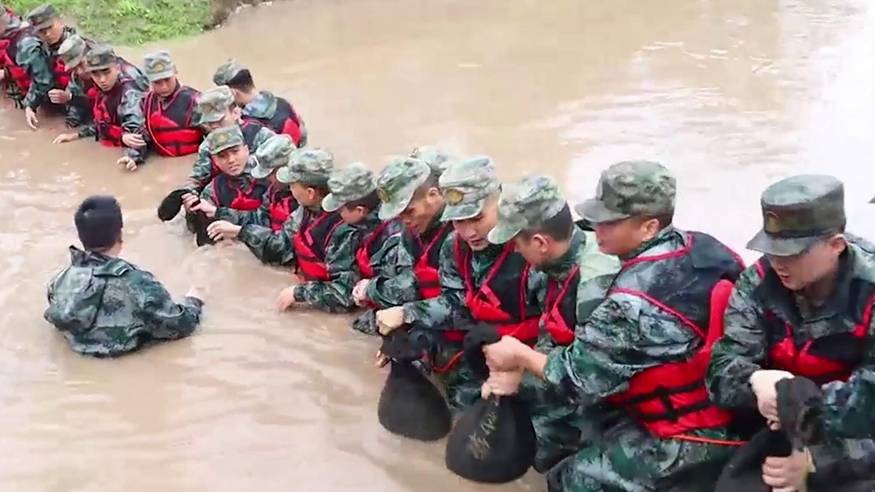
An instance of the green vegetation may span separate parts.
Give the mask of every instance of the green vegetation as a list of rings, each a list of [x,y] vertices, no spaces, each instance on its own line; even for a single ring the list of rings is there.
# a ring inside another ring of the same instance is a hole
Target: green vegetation
[[[213,0],[49,0],[62,14],[90,36],[97,39],[119,44],[139,44],[149,41],[200,33],[212,22]],[[48,0],[0,0],[14,9],[17,14],[24,15],[31,9]]]

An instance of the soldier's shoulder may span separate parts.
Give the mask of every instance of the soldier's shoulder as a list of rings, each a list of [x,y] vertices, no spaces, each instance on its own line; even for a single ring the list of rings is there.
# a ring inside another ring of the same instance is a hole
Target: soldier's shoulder
[[[734,285],[734,290],[748,294],[754,291],[763,281],[766,275],[766,265],[765,260],[759,259],[743,270]]]
[[[146,272],[141,270],[135,265],[121,258],[112,258],[94,268],[94,276],[105,277],[125,277],[129,279],[133,279],[141,275]]]

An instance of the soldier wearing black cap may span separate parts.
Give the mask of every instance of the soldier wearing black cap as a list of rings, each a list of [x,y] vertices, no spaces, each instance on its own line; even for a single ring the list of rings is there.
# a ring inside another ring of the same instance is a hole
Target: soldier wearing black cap
[[[707,380],[709,390],[717,404],[743,412],[759,413],[769,421],[778,421],[775,382],[786,377],[805,376],[822,385],[828,406],[842,405],[852,397],[844,381],[871,377],[875,364],[869,348],[875,328],[872,317],[875,300],[875,255],[869,242],[845,235],[844,189],[841,182],[831,176],[803,175],[781,180],[768,188],[762,195],[763,229],[748,243],[748,248],[763,253],[763,257],[741,275],[735,286],[725,317],[725,335],[714,347]],[[763,482],[775,489],[784,490],[804,489],[808,473],[851,458],[875,459],[875,443],[845,440],[833,445],[817,446],[786,458],[769,457],[764,466]]]
[[[181,303],[174,302],[168,292],[151,274],[120,258],[123,242],[122,235],[123,223],[122,212],[116,199],[110,196],[94,196],[85,200],[77,210],[74,220],[83,249],[70,246],[71,264],[51,280],[48,290],[48,307],[44,315],[65,337],[73,350],[82,354],[104,357],[116,356],[136,350],[149,341],[177,339],[190,335],[199,323],[203,303],[196,289],[192,288]]]

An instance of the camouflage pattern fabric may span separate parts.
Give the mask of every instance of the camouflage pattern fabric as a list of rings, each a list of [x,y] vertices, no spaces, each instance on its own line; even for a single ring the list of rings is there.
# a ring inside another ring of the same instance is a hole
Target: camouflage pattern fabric
[[[30,31],[19,38],[15,60],[15,64],[26,71],[30,79],[30,86],[26,94],[19,94],[14,83],[5,83],[7,95],[19,104],[22,108],[27,107],[36,110],[44,103],[48,101],[47,97],[48,91],[54,87],[54,76],[47,48],[34,32]],[[0,39],[6,39],[21,26],[21,21],[13,18],[9,23],[7,28]]]
[[[676,180],[669,170],[659,163],[648,161],[628,161],[615,164],[603,172],[598,183],[596,197],[583,202],[576,207],[578,214],[592,223],[609,222],[634,216],[651,217],[670,214],[674,211],[676,195]]]
[[[199,146],[197,155],[192,167],[192,171],[185,186],[194,192],[199,193],[209,182],[212,178],[214,173],[214,169],[211,155],[206,140]],[[254,153],[262,144],[275,135],[275,133],[263,126],[259,128],[251,143],[246,142],[251,154]]]

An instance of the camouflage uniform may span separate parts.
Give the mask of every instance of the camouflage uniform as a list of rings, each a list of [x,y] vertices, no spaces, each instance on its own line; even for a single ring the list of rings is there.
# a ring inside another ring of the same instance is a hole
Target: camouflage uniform
[[[173,301],[169,293],[152,275],[121,259],[109,257],[99,253],[83,251],[71,246],[71,265],[58,274],[48,286],[48,308],[43,316],[65,335],[73,350],[79,353],[98,356],[117,356],[137,349],[150,340],[168,340],[181,338],[193,333],[199,322],[203,303],[199,299],[188,297],[178,304]]]
[[[443,332],[449,330],[465,330],[476,321],[466,302],[466,284],[457,264],[455,252],[456,233],[450,233],[443,244],[440,253],[440,295],[435,298],[403,303],[404,322],[411,326],[412,337],[422,340],[427,340],[431,350],[433,363],[439,379],[445,384],[448,402],[453,411],[460,412],[478,400],[483,381],[477,378],[464,358],[452,363],[461,350],[461,343],[448,340]],[[499,193],[500,186],[492,161],[484,157],[477,157],[467,160],[455,162],[440,176],[440,188],[447,202],[440,219],[445,222],[468,219],[480,214],[487,200]],[[481,251],[472,251],[470,268],[474,289],[479,288],[494,265],[504,252],[504,245],[491,245]],[[540,313],[536,295],[542,284],[543,276],[531,271],[525,279],[525,306],[517,307],[530,318]],[[525,261],[516,253],[511,253],[506,261],[519,260],[523,266]],[[522,276],[522,271],[514,273]]]
[[[30,26],[23,24],[21,20],[9,15],[7,11],[1,10],[0,15],[6,19],[6,28],[0,37],[0,41],[12,41],[17,37],[16,46],[7,48],[15,51],[14,59],[10,61],[27,72],[30,81],[30,85],[26,94],[21,94],[15,83],[7,78],[4,82],[6,93],[12,99],[22,108],[28,107],[35,110],[47,102],[47,93],[54,87],[54,77],[46,46],[33,31]],[[24,34],[18,34],[23,30]]]
[[[116,113],[118,121],[124,132],[141,134],[145,122],[145,118],[142,109],[142,101],[144,93],[132,83],[128,84],[123,73],[119,75],[116,88],[121,83],[123,92],[120,97],[117,108],[107,108]],[[119,63],[118,58],[114,51],[108,46],[96,46],[88,51],[85,57],[86,70],[90,72],[104,69]],[[125,147],[124,153],[138,164],[143,164],[148,152],[148,147],[137,149]],[[86,137],[103,138],[99,133],[97,123],[93,121],[77,131],[80,138]],[[97,98],[103,97],[101,93]]]
[[[875,249],[864,240],[848,237],[849,243],[839,262],[839,274],[834,294],[821,306],[813,306],[801,294],[789,291],[780,281],[765,257],[744,272],[736,284],[725,317],[725,335],[714,347],[707,383],[714,400],[723,406],[736,409],[740,414],[757,415],[757,402],[748,381],[753,372],[760,369],[781,369],[807,376],[823,385],[829,427],[845,428],[839,435],[872,436],[871,428],[861,416],[871,414],[873,407],[866,401],[875,369],[875,357],[865,348],[875,333],[875,324],[862,314],[875,300]],[[824,176],[795,176],[775,183],[764,192],[762,199],[764,227],[747,247],[777,257],[801,254],[818,241],[842,231],[845,225],[843,185],[835,178]],[[834,368],[830,368],[832,376],[814,374],[816,367],[812,363],[801,369],[784,366],[776,352],[786,338],[788,326],[792,333],[791,342],[798,354],[808,351],[809,341],[818,341],[818,353],[836,361],[853,375],[847,384]],[[830,463],[858,459],[875,461],[875,443],[870,440],[843,440],[810,447],[815,465],[819,470]],[[840,353],[847,352],[846,344],[857,348],[840,356],[831,355],[831,346]],[[856,324],[861,330],[861,339],[851,335]]]
[[[579,322],[572,345],[549,352],[544,371],[544,378],[551,391],[568,394],[585,410],[606,403],[605,399],[626,391],[633,376],[645,370],[690,359],[704,343],[701,337],[679,320],[641,297],[611,290],[605,299],[590,314],[586,321]],[[732,451],[729,447],[655,437],[624,408],[618,408],[612,422],[602,424],[598,434],[584,444],[576,454],[563,460],[547,474],[550,490],[587,491],[621,490],[628,491],[662,491],[677,486],[682,490],[712,491],[720,470]],[[647,162],[617,164],[604,172],[599,183],[597,198],[583,203],[576,209],[584,218],[594,223],[607,222],[635,216],[655,216],[674,213],[675,181],[663,166]],[[627,261],[640,257],[668,254],[689,245],[686,233],[669,225],[622,260]],[[645,292],[653,282],[667,280],[659,262],[640,263],[634,270],[617,274],[612,285]],[[700,438],[726,439],[727,433],[724,428],[694,430],[687,433]],[[663,277],[653,279],[647,272]]]
[[[271,207],[278,200],[289,198],[294,201],[288,186],[273,179],[263,197],[261,207],[253,211],[236,210],[225,207],[219,207],[215,216],[217,220],[225,220],[241,226],[249,224],[254,224],[266,227],[271,227]],[[295,148],[293,142],[285,135],[275,135],[262,143],[254,153],[254,164],[249,174],[256,179],[266,180],[279,168],[288,165],[290,157]]]
[[[238,127],[232,126],[218,129],[211,132],[205,140],[210,152],[214,156],[227,149],[244,145],[242,133]],[[241,192],[246,198],[261,198],[267,186],[262,181],[255,179],[245,172],[237,176],[220,173],[212,180],[217,180],[221,177],[224,181],[221,186],[229,186]],[[220,196],[215,196],[216,186],[212,181],[201,191],[200,199],[209,201],[219,208],[228,209],[234,206],[227,199],[223,200]],[[255,157],[250,155],[245,169],[252,169],[256,163]]]
[[[234,99],[231,90],[226,86],[221,86],[203,92],[197,100],[197,112],[198,120],[196,124],[202,125],[206,123],[213,123],[221,121],[225,116],[228,109],[234,105]],[[210,181],[216,172],[206,141],[200,145],[188,182],[186,186],[193,191],[199,193]],[[272,131],[260,125],[250,140],[246,138],[249,133],[239,121],[237,125],[244,129],[244,140],[251,153],[255,153],[260,145],[276,134]]]
[[[356,279],[354,266],[358,235],[356,228],[340,223],[330,234],[326,241],[324,260],[330,279],[324,282],[310,281],[297,288],[295,294],[296,301],[305,302],[322,310],[333,312],[347,311],[353,307],[352,290]],[[278,232],[273,232],[270,228],[254,224],[248,224],[242,227],[238,237],[263,263],[287,266],[298,266],[294,244],[294,239],[299,230],[314,221],[323,211],[321,207],[311,209],[299,206]],[[331,153],[321,149],[304,149],[293,152],[288,166],[280,169],[275,177],[282,183],[301,183],[307,186],[326,187],[333,168],[333,157]]]
[[[536,294],[541,312],[548,313],[554,306],[561,310],[564,321],[571,330],[585,322],[591,313],[604,298],[611,281],[620,268],[618,258],[600,253],[594,233],[574,227],[567,252],[550,262],[535,267],[547,277]],[[555,391],[543,381],[527,373],[520,391],[521,397],[528,403],[538,442],[535,464],[536,470],[545,472],[563,458],[573,453],[579,448],[582,438],[591,434],[588,428],[590,421],[600,418],[598,411],[590,410],[586,417],[570,395]],[[535,231],[568,205],[558,186],[552,179],[542,176],[532,176],[503,188],[499,205],[499,222],[489,235],[489,240],[494,244],[505,244],[522,231]],[[548,329],[549,318],[547,314],[541,316],[539,334],[535,349],[544,354],[568,343],[559,343]],[[556,301],[566,282],[573,282],[564,298]]]

